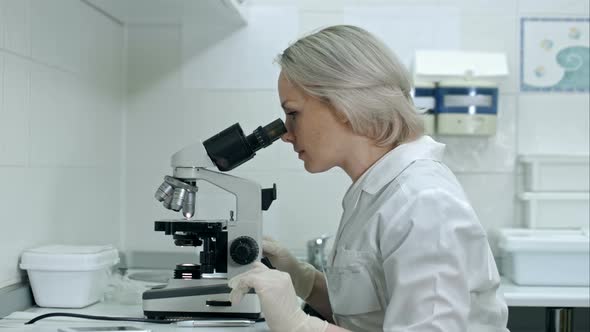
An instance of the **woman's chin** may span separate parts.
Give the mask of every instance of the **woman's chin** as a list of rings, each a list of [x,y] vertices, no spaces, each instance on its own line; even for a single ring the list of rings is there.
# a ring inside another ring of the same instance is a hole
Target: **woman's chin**
[[[314,173],[319,173],[324,172],[328,170],[333,167],[327,167],[323,165],[318,165],[311,162],[305,161],[304,162],[304,167],[306,171],[313,174]]]

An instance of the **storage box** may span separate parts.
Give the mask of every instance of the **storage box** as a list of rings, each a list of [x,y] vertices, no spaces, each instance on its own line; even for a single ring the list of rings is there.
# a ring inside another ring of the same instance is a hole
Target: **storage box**
[[[587,192],[572,192],[540,193],[526,192],[519,195],[519,198],[522,202],[522,217],[525,225],[531,228],[580,228],[589,227],[590,219],[590,194]]]
[[[27,270],[36,304],[42,307],[79,308],[92,304],[100,300],[106,289],[111,268],[120,261],[117,250],[111,246],[82,246],[50,245],[24,251],[21,258],[20,268]]]
[[[558,192],[562,191],[571,192],[588,192],[590,188],[590,175],[589,155],[522,155],[519,160],[524,167],[524,191],[541,191]]]
[[[526,286],[589,286],[590,254],[588,230],[542,230],[520,229],[504,229],[500,231],[499,242],[502,257],[501,262],[501,273],[512,280],[515,284]]]

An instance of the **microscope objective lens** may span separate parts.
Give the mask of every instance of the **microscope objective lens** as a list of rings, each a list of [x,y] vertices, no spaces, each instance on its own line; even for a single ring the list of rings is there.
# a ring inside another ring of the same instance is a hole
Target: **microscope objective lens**
[[[172,195],[168,195],[163,202],[163,206],[167,209],[171,209],[171,204],[173,197]]]
[[[157,200],[161,202],[165,200],[166,200],[167,197],[172,195],[174,188],[169,184],[165,182],[160,185],[160,186],[154,195]]]
[[[173,198],[171,204],[171,209],[175,211],[180,211],[184,203],[187,192],[188,191],[182,188],[176,188],[174,191]]]
[[[187,220],[191,218],[195,213],[195,203],[196,193],[192,191],[187,191],[187,193],[182,205],[183,213],[183,214]]]

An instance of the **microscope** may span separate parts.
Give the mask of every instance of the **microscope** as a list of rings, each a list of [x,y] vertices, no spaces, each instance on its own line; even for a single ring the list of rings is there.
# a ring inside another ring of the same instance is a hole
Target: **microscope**
[[[261,312],[259,299],[252,289],[237,306],[229,301],[229,279],[250,269],[253,262],[262,260],[262,210],[267,210],[276,198],[276,185],[264,190],[256,182],[212,170],[214,167],[223,172],[231,170],[254,157],[256,151],[271,144],[287,131],[282,120],[278,119],[263,127],[258,127],[252,134],[245,136],[238,122],[201,143],[191,145],[175,153],[170,160],[174,176],[165,176],[164,181],[156,191],[155,198],[163,203],[165,208],[182,212],[184,219],[155,221],[155,229],[173,237],[175,246],[192,246],[197,248],[198,261],[176,265],[173,278],[165,285],[157,286],[143,293],[143,309],[145,317],[158,319],[205,318],[224,318],[259,319]],[[199,181],[206,181],[234,195],[236,203],[235,218],[231,212],[229,220],[200,220],[195,218],[195,204]]]

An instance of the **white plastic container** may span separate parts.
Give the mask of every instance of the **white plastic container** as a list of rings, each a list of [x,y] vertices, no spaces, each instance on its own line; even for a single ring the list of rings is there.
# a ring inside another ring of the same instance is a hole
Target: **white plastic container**
[[[120,261],[117,250],[111,246],[82,246],[50,245],[24,251],[21,258],[20,268],[28,271],[31,286],[36,303],[42,307],[79,308],[87,306],[100,300],[106,289],[111,268]]]
[[[519,199],[522,201],[522,216],[525,225],[531,228],[588,228],[590,221],[590,194],[587,192],[558,192],[552,193],[548,192],[544,193],[526,192],[519,195]]]
[[[561,191],[570,192],[588,192],[590,189],[590,172],[589,155],[523,155],[518,159],[524,168],[524,191],[543,192],[557,192]]]
[[[502,255],[501,264],[501,273],[512,280],[516,284],[526,286],[590,286],[589,272],[590,268],[589,262],[590,258],[590,245],[588,230],[542,230],[520,229],[504,229],[500,231],[499,246]]]

